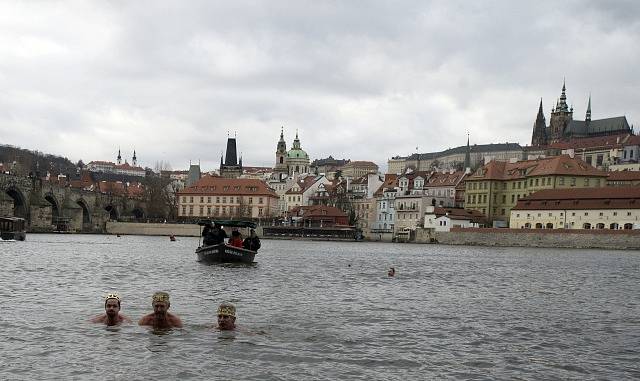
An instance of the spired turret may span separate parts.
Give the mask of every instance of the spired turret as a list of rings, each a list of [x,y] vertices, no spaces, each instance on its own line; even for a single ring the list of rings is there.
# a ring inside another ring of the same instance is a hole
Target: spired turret
[[[539,108],[533,128],[532,140],[531,145],[534,146],[545,146],[548,142],[548,138],[546,128],[546,123],[543,111],[542,102],[542,98],[540,101]]]

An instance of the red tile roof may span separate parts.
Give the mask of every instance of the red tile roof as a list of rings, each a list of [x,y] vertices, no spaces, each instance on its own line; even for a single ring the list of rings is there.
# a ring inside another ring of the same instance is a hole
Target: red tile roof
[[[432,173],[432,174],[428,181],[425,185],[425,187],[449,187],[456,186],[465,176],[465,171],[457,171],[452,174],[448,172],[445,173],[437,172]]]
[[[385,174],[385,179],[382,185],[375,191],[373,195],[377,197],[382,195],[384,190],[388,188],[392,188],[397,186],[397,182],[398,176],[395,174]]]
[[[438,217],[448,215],[452,218],[457,219],[462,219],[469,220],[475,222],[486,222],[486,218],[480,211],[461,208],[454,208],[434,207],[434,214]]]
[[[640,187],[605,187],[603,188],[551,189],[538,191],[518,201],[517,205],[511,210],[557,210],[564,209],[573,210],[596,209],[636,209],[640,208]]]
[[[521,179],[527,177],[553,175],[592,176],[597,176],[606,177],[607,173],[599,170],[595,168],[576,157],[572,158],[567,155],[558,156],[521,161],[511,163],[500,161],[492,161],[479,169],[466,179],[469,180],[502,180]]]
[[[609,175],[607,179],[609,181],[629,181],[640,180],[640,171],[612,171],[607,173],[609,174]]]

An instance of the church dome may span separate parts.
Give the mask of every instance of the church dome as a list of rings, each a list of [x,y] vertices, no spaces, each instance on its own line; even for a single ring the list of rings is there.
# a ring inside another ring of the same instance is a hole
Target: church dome
[[[286,157],[288,158],[295,159],[299,158],[304,159],[308,159],[308,155],[304,150],[300,149],[292,149],[288,151]]]

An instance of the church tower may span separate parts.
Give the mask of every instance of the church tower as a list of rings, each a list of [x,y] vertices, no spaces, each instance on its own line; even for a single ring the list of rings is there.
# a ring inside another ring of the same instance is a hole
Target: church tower
[[[277,144],[277,149],[275,154],[276,160],[274,170],[274,175],[278,180],[282,180],[284,176],[287,172],[286,155],[287,155],[286,143],[284,139],[283,131],[283,127],[281,127],[280,139]]]
[[[566,101],[566,90],[565,83],[564,80],[560,98],[557,102],[555,109],[552,109],[549,130],[548,143],[556,142],[562,139],[566,128],[573,119],[573,108],[570,109]]]
[[[543,111],[542,104],[542,99],[540,100],[539,109],[537,115],[536,120],[534,124],[531,145],[534,146],[544,146],[548,144],[548,139],[546,127],[546,123]]]
[[[227,146],[224,163],[222,161],[222,156],[221,158],[220,175],[224,178],[239,178],[242,174],[242,164],[241,160],[238,164],[236,142],[236,138],[232,138],[228,137]]]
[[[132,166],[137,166],[137,160],[135,148],[133,152],[132,162]]]
[[[119,148],[118,152],[117,161],[117,165],[121,165],[122,164],[122,160],[120,148]]]

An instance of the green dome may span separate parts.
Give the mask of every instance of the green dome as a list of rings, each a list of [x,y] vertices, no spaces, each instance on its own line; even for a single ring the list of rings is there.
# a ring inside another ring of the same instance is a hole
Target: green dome
[[[304,150],[300,149],[292,149],[287,152],[287,158],[301,158],[308,159],[308,155],[307,154]]]

